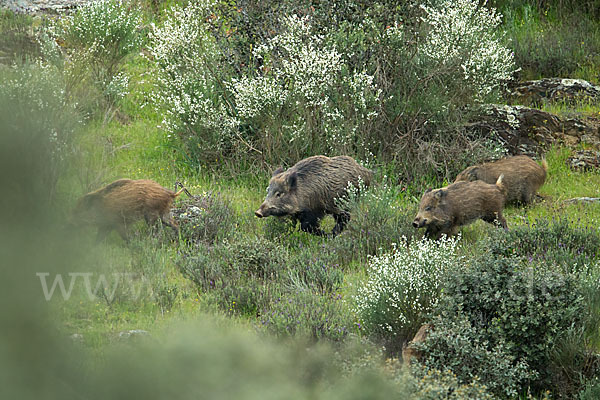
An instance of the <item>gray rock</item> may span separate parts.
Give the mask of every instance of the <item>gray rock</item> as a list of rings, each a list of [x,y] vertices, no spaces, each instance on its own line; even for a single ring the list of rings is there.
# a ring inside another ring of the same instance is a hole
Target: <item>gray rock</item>
[[[595,85],[587,81],[578,79],[552,78],[522,82],[513,85],[511,93],[515,100],[521,104],[540,104],[549,101],[563,101],[567,102],[582,101],[587,101],[596,102],[600,101],[600,86]]]
[[[600,202],[600,198],[584,197],[576,197],[578,198],[574,198],[566,200],[565,199],[565,203],[575,203],[579,202],[588,203],[593,203]]]
[[[571,169],[578,170],[596,170],[600,169],[600,151],[588,150],[578,150],[573,153],[567,160],[567,164]]]
[[[62,13],[93,1],[94,0],[0,0],[0,7],[7,8],[14,12],[31,14],[48,13]]]
[[[83,334],[75,333],[71,335],[70,336],[69,338],[74,342],[83,342],[84,340]]]
[[[570,147],[577,147],[583,142],[600,151],[600,120],[586,117],[566,118],[537,109],[521,106],[497,105],[487,105],[482,114],[469,123],[467,128],[476,132],[481,135],[499,140],[511,155],[522,154],[533,156],[544,152],[553,144],[560,144]]]
[[[134,330],[129,330],[120,332],[118,335],[119,339],[134,339],[142,337],[149,337],[149,332],[144,330],[138,329],[132,329]]]

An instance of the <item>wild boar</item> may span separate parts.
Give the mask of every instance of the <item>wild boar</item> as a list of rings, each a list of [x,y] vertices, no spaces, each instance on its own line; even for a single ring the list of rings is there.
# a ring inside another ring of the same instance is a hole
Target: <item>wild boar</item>
[[[499,224],[507,231],[507,224],[502,214],[505,202],[506,188],[503,183],[502,174],[494,184],[488,184],[480,180],[469,182],[462,181],[454,183],[444,188],[434,190],[428,189],[424,194],[419,205],[419,211],[413,222],[415,228],[426,227],[426,237],[437,239],[443,234],[450,236],[456,234],[460,226],[469,224],[480,218],[489,223]]]
[[[300,221],[302,230],[316,235],[325,235],[319,226],[320,220],[327,214],[332,214],[336,223],[332,232],[333,236],[339,234],[350,219],[350,215],[347,211],[340,208],[335,200],[347,194],[347,189],[349,182],[358,187],[359,177],[366,186],[370,185],[373,175],[372,171],[361,166],[349,156],[338,156],[330,158],[321,155],[305,158],[284,172],[280,167],[274,172],[267,189],[267,197],[255,214],[259,218],[271,216],[283,217],[288,216]]]
[[[102,188],[87,194],[80,198],[74,210],[72,218],[73,222],[82,225],[88,224],[98,226],[97,240],[101,242],[114,228],[126,242],[127,240],[127,226],[132,224],[144,218],[149,226],[154,225],[158,219],[165,225],[169,226],[178,234],[178,226],[170,216],[170,212],[174,199],[181,194],[184,188],[177,192],[170,191],[152,180],[140,180],[120,179]]]
[[[417,349],[414,345],[418,345],[423,343],[429,335],[430,331],[434,328],[432,324],[423,324],[420,328],[413,339],[409,342],[403,345],[402,351],[402,355],[403,363],[410,364],[412,359],[420,360],[422,357],[421,351]]]
[[[533,200],[536,193],[543,184],[546,178],[548,165],[545,160],[542,160],[542,166],[538,164],[528,156],[521,155],[506,158],[498,161],[469,167],[460,173],[454,182],[481,180],[489,184],[494,184],[500,175],[504,175],[503,182],[507,189],[506,203],[519,203],[528,204]]]

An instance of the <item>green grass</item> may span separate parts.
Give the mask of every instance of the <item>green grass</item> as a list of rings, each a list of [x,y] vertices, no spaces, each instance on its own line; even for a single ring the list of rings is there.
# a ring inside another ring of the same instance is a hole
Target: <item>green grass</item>
[[[139,274],[150,282],[149,294],[143,299],[127,299],[110,304],[102,300],[89,302],[85,293],[79,293],[79,301],[56,302],[67,333],[87,333],[86,344],[94,348],[100,348],[113,340],[119,331],[127,329],[156,330],[168,323],[172,319],[191,318],[209,310],[216,312],[210,301],[210,295],[201,293],[179,271],[174,261],[179,245],[162,238],[153,238],[143,223],[135,226],[135,246],[126,246],[115,232],[107,242],[96,247],[90,258],[102,267],[93,271],[119,271]],[[154,179],[168,188],[179,178],[195,194],[212,191],[221,193],[230,201],[238,222],[237,237],[264,234],[267,225],[273,221],[255,219],[252,214],[262,200],[269,177],[265,174],[248,179],[236,177],[229,173],[209,174],[190,170],[178,163],[177,154],[170,150],[163,132],[151,122],[138,120],[125,125],[115,122],[106,125],[90,123],[81,137],[82,146],[88,146],[89,154],[103,159],[105,174],[103,183],[122,177]],[[593,172],[574,172],[565,163],[569,150],[557,148],[545,155],[549,168],[547,181],[540,191],[543,200],[528,207],[507,207],[505,213],[509,226],[522,225],[540,218],[550,218],[559,215],[575,219],[583,217],[588,224],[600,220],[600,204],[563,204],[566,199],[579,196],[600,197],[600,174]],[[479,221],[462,229],[464,254],[472,252],[473,245],[495,227]],[[345,268],[344,285],[340,291],[349,299],[364,276],[364,265],[352,262]],[[171,308],[166,312],[158,303],[154,291],[159,281],[179,292]],[[299,244],[316,247],[327,241],[296,231],[284,241],[291,250]],[[415,206],[419,193],[408,197],[398,192],[397,207]],[[239,322],[246,324],[251,321],[242,317]],[[101,158],[97,152],[109,153]],[[102,147],[95,143],[106,143]]]
[[[540,9],[525,2],[517,5],[513,4],[500,8],[504,16],[504,27],[507,33],[508,46],[514,49],[516,62],[521,69],[518,76],[522,79],[537,79],[549,77],[557,77],[580,78],[595,82],[600,81],[600,75],[597,67],[600,62],[600,24],[589,14],[579,11],[566,12],[560,13],[557,9],[549,8]]]
[[[152,108],[148,100],[152,85],[151,78],[147,76],[148,61],[136,56],[127,61],[126,71],[132,76],[130,94],[123,101],[114,119],[105,122],[101,117],[86,122],[78,132],[72,167],[58,184],[64,215],[68,215],[77,197],[119,178],[152,179],[171,189],[180,180],[193,194],[220,193],[231,205],[235,228],[229,240],[235,243],[284,231],[282,236],[273,240],[293,257],[308,247],[315,255],[329,251],[348,237],[347,232],[334,239],[318,238],[296,230],[289,232],[270,219],[257,219],[252,215],[263,200],[270,176],[262,166],[224,163],[220,169],[209,169],[189,163],[177,142],[169,139],[160,127],[161,115]],[[118,332],[133,329],[144,329],[160,340],[168,336],[170,328],[181,321],[203,319],[209,314],[247,330],[260,330],[256,315],[230,313],[217,305],[218,292],[203,291],[182,273],[177,263],[183,253],[198,254],[203,249],[171,239],[169,230],[155,232],[141,222],[132,227],[132,242],[126,245],[115,232],[103,243],[95,244],[93,229],[78,231],[79,243],[84,250],[77,261],[78,272],[92,273],[92,286],[102,274],[110,279],[116,274],[131,276],[132,280],[119,285],[114,299],[100,297],[90,298],[81,280],[75,285],[72,297],[65,301],[57,294],[50,303],[50,309],[56,317],[60,331],[66,336],[76,333],[84,335],[84,347],[102,359],[106,350],[119,341]],[[600,174],[596,172],[576,172],[567,167],[568,149],[554,147],[545,156],[549,166],[547,181],[540,191],[542,199],[527,207],[509,206],[504,213],[510,228],[531,224],[540,219],[566,218],[576,225],[597,226],[600,221],[600,204],[566,204],[565,200],[575,197],[600,197]],[[561,35],[571,27],[551,15],[541,15],[530,8],[524,7],[507,16],[506,25],[512,40],[523,44],[523,54],[539,45],[531,42],[558,27]],[[415,209],[422,194],[419,188],[436,178],[418,177],[413,186],[400,184],[392,172],[403,169],[392,165],[382,165],[377,175],[378,185],[383,184],[385,171],[394,196],[393,213]],[[366,278],[365,257],[356,255],[339,266],[343,273],[343,284],[336,290],[348,303],[348,310],[352,309],[352,298]],[[595,47],[585,47],[583,43],[575,43],[558,56],[562,59],[573,56],[578,63],[575,69],[570,69],[570,76],[598,80]],[[477,244],[497,228],[480,221],[461,229],[461,253],[469,257],[479,251]],[[600,107],[596,104],[549,103],[543,106],[545,110],[565,115],[576,113],[599,117]],[[33,24],[29,17],[6,17],[0,14],[0,31]],[[590,32],[589,40],[593,46],[600,42],[600,32],[592,25],[581,25],[575,35]],[[548,71],[561,71],[562,66],[550,64],[546,72],[525,68],[522,77],[542,77]],[[324,222],[324,229],[331,229],[334,221],[329,216]],[[590,49],[591,57],[582,63],[583,52]],[[188,200],[183,194],[176,202],[175,207]],[[212,243],[205,248],[213,249],[222,243]],[[555,62],[541,57],[538,62]],[[389,252],[390,246],[380,249]]]

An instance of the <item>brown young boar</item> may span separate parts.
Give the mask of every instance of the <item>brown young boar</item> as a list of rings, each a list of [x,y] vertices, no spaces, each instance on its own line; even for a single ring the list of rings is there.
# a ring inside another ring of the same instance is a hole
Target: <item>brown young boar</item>
[[[271,216],[283,217],[288,216],[300,221],[302,230],[317,235],[325,234],[319,227],[320,220],[327,214],[333,214],[336,223],[331,234],[335,236],[343,230],[350,217],[347,211],[339,208],[336,200],[347,193],[348,182],[358,187],[359,177],[366,186],[370,186],[373,172],[361,166],[353,159],[347,156],[328,157],[320,155],[304,159],[285,171],[280,168],[274,172],[267,189],[267,197],[255,214],[259,218]]]
[[[437,239],[443,234],[450,236],[456,234],[460,226],[469,224],[478,219],[491,223],[499,224],[506,230],[508,225],[502,214],[505,202],[506,188],[503,183],[502,174],[494,184],[488,184],[480,180],[469,182],[462,181],[454,183],[444,188],[434,190],[428,189],[423,196],[419,205],[419,211],[413,222],[415,228],[426,227],[426,236],[433,239]]]
[[[521,155],[506,158],[498,161],[469,167],[460,173],[454,182],[481,180],[489,184],[494,184],[500,175],[504,175],[503,182],[507,189],[506,203],[519,203],[528,204],[533,200],[536,193],[543,184],[546,178],[548,165],[545,160],[542,160],[542,166],[538,164],[528,156]]]
[[[169,226],[178,234],[178,226],[169,214],[174,200],[184,189],[174,192],[164,188],[153,180],[140,180],[120,179],[102,188],[83,196],[78,202],[73,213],[73,222],[80,224],[90,224],[98,227],[98,233],[97,240],[100,241],[115,228],[122,237],[127,242],[127,226],[132,224],[144,218],[150,227],[159,219],[165,225]]]
[[[402,359],[404,364],[410,364],[412,359],[420,360],[422,357],[421,351],[417,349],[414,345],[422,344],[428,337],[430,332],[433,328],[433,324],[423,324],[420,328],[412,340],[406,344],[403,345],[402,352]]]

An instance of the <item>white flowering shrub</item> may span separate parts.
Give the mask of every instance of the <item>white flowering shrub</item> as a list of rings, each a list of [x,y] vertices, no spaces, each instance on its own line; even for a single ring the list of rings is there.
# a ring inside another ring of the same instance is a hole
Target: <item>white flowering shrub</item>
[[[510,49],[502,45],[500,32],[501,16],[494,8],[488,7],[476,0],[442,0],[437,7],[422,6],[426,13],[424,21],[428,28],[428,34],[419,49],[425,63],[430,64],[429,69],[436,69],[447,72],[451,76],[456,76],[457,82],[452,86],[465,85],[472,90],[475,100],[480,101],[496,90],[505,82],[511,79],[516,69],[514,62],[514,56]]]
[[[323,36],[312,33],[311,18],[293,15],[285,18],[282,32],[254,49],[253,57],[262,62],[261,71],[254,71],[248,76],[232,80],[230,86],[240,118],[244,123],[254,126],[254,132],[260,132],[260,136],[255,138],[267,152],[274,151],[276,146],[296,147],[300,149],[298,156],[324,152],[347,152],[352,146],[361,145],[362,131],[367,123],[377,115],[377,103],[380,93],[375,84],[372,76],[363,71],[350,72],[340,52],[332,46],[326,44]],[[285,116],[285,123],[281,124],[281,116]]]
[[[438,241],[431,241],[426,239],[409,242],[403,237],[398,245],[390,253],[371,257],[368,264],[368,279],[359,289],[355,297],[357,314],[368,332],[390,343],[400,344],[405,340],[410,340],[424,322],[427,315],[438,302],[444,274],[460,265],[461,259],[456,253],[458,238],[443,238]]]
[[[70,91],[84,90],[83,96],[90,96],[87,86],[96,87],[99,97],[110,107],[127,94],[129,80],[123,70],[123,61],[141,45],[142,37],[139,31],[141,24],[141,15],[134,6],[120,0],[98,0],[79,7],[75,13],[62,19],[48,30],[47,34],[52,40],[42,40],[42,50],[49,60],[55,62],[59,47],[51,44],[59,41],[66,53],[66,61],[63,65]]]
[[[239,123],[227,101],[223,79],[224,73],[219,63],[219,53],[214,40],[208,31],[205,21],[214,2],[210,1],[191,2],[185,7],[176,6],[172,8],[163,24],[159,26],[153,26],[149,35],[149,47],[150,59],[154,64],[156,84],[152,99],[157,110],[164,115],[162,125],[170,137],[179,136],[187,146],[187,150],[197,159],[213,161],[224,152],[231,148]]]
[[[44,63],[39,62],[0,69],[0,125],[7,135],[14,134],[16,139],[10,144],[19,149],[15,156],[24,159],[23,163],[32,166],[44,166],[39,170],[35,170],[39,180],[48,191],[39,201],[51,201],[58,180],[72,152],[72,139],[79,119],[75,105],[68,101],[62,76],[56,68]]]

